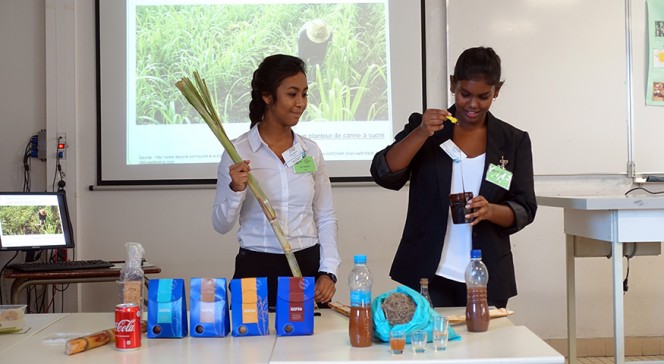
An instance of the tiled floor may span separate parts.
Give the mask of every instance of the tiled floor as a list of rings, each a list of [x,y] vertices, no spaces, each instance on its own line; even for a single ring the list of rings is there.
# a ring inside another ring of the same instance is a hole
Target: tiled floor
[[[614,364],[614,357],[584,357],[582,358],[578,358],[577,361],[578,364]],[[632,357],[626,357],[625,360],[627,362],[643,362],[662,361],[664,360],[664,356],[636,356]],[[566,358],[566,363],[568,362]]]

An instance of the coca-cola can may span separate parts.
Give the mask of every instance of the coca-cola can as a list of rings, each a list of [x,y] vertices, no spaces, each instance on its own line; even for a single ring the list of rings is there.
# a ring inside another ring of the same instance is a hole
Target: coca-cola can
[[[138,305],[131,303],[127,303],[125,304],[118,304],[115,309],[115,342],[117,350],[125,351],[138,350],[141,346],[141,313]]]

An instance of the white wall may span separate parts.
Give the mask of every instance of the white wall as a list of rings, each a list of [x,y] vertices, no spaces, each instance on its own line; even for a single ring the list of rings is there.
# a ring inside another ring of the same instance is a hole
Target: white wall
[[[96,182],[96,122],[94,12],[94,0],[54,0],[56,4],[66,3],[75,14],[75,56],[69,55],[75,62],[76,100],[65,101],[75,105],[74,120],[67,121],[58,116],[49,116],[49,128],[67,127],[72,158],[68,160],[67,191],[76,216],[77,256],[81,258],[124,259],[124,242],[135,241],[144,244],[147,259],[163,268],[161,277],[231,276],[237,247],[234,232],[223,236],[213,231],[210,222],[210,210],[214,193],[212,188],[89,191],[88,186]],[[44,0],[0,1],[0,78],[5,86],[0,88],[0,190],[16,190],[22,188],[18,171],[22,150],[30,135],[47,126],[45,121]],[[544,339],[566,337],[565,314],[564,240],[561,210],[541,206],[534,224],[513,237],[519,295],[510,301],[510,308],[515,311],[513,322],[527,326]],[[353,253],[366,253],[376,281],[375,293],[383,292],[396,286],[387,275],[403,226],[407,201],[407,188],[395,193],[367,183],[363,185],[334,185],[333,190],[340,231],[340,251],[343,260],[336,299],[343,302],[348,300],[348,291],[344,281],[350,269]],[[661,257],[637,257],[631,263],[629,292],[625,296],[627,336],[664,336],[663,318],[657,314],[664,301],[664,290],[656,279],[664,274]],[[607,337],[612,335],[611,275],[610,260],[602,258],[577,260],[578,337]],[[537,193],[582,193],[625,192],[631,184],[624,176],[540,176],[536,182]],[[79,284],[79,296],[73,288],[67,293],[78,298],[80,311],[110,311],[116,303],[115,283]],[[50,184],[49,176],[43,173],[32,175],[44,187]],[[9,253],[0,253],[0,261],[8,260]],[[4,296],[8,298],[7,287],[9,282],[4,282]]]
[[[44,27],[44,9],[43,0],[31,0],[23,2],[0,2],[0,44],[3,48],[0,52],[0,78],[4,81],[0,91],[0,155],[1,161],[0,186],[7,188],[22,188],[23,178],[23,170],[22,159],[25,147],[31,136],[37,133],[39,129],[45,128],[45,74]],[[35,190],[43,190],[45,186],[45,163],[33,161],[32,165]],[[16,38],[17,34],[21,34],[21,41]]]
[[[0,1],[0,79],[2,83],[0,91],[0,190],[23,190],[23,157],[25,148],[31,136],[36,135],[39,130],[45,128],[45,61],[44,38],[44,0],[30,0],[18,2]],[[33,191],[44,191],[46,187],[46,163],[33,159],[30,164]],[[4,264],[15,254],[11,253],[0,253],[0,264]],[[9,296],[9,284],[1,284],[0,291],[7,300]],[[18,34],[22,35],[20,42],[15,38]],[[21,253],[16,259],[22,259]]]

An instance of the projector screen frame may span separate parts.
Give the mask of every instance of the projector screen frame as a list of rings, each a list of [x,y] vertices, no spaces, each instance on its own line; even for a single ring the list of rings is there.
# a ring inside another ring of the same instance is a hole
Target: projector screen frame
[[[103,153],[102,118],[102,60],[101,56],[102,50],[100,31],[100,17],[99,4],[100,0],[96,0],[95,19],[96,37],[97,97],[97,176],[96,186],[169,186],[212,185],[216,184],[216,178],[178,178],[172,179],[166,178],[128,179],[106,178],[103,173],[104,163]],[[420,36],[419,53],[416,57],[421,57],[421,82],[420,89],[416,91],[421,93],[421,110],[413,109],[411,113],[426,109],[426,49],[425,45],[426,41],[425,6],[425,0],[420,0]],[[364,172],[349,176],[338,176],[330,173],[331,182],[351,183],[374,182],[367,167]],[[401,126],[407,121],[407,115],[396,116],[392,113],[391,118],[399,120],[392,120],[393,128],[391,138],[401,129],[396,126]],[[95,186],[91,185],[89,190],[94,190]],[[393,60],[395,55],[391,55]]]

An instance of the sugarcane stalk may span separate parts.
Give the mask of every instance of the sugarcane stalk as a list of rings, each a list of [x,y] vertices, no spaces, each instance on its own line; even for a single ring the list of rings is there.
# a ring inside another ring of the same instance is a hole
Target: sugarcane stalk
[[[201,78],[197,71],[194,71],[194,77],[196,85],[187,77],[183,77],[180,81],[176,82],[176,86],[201,116],[220,142],[234,163],[239,163],[243,161],[222,127],[222,123],[214,106],[207,86],[205,80]],[[289,266],[294,277],[303,277],[296,259],[286,238],[280,226],[275,212],[254,176],[249,172],[248,181],[248,185],[250,190],[257,200],[270,224],[286,256]]]

